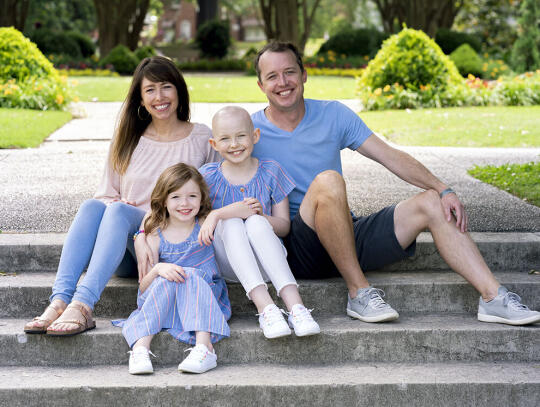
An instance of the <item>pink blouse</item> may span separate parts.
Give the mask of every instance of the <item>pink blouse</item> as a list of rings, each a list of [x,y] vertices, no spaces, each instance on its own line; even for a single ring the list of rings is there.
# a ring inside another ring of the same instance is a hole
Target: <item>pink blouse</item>
[[[211,137],[211,130],[204,124],[195,123],[189,136],[181,140],[170,142],[158,142],[142,136],[132,155],[126,172],[122,175],[113,170],[108,159],[106,163],[101,183],[94,198],[108,204],[121,199],[134,202],[136,206],[146,211],[150,210],[150,196],[158,177],[166,168],[179,162],[183,162],[198,168],[206,163],[218,161],[221,157],[210,145],[208,141]]]

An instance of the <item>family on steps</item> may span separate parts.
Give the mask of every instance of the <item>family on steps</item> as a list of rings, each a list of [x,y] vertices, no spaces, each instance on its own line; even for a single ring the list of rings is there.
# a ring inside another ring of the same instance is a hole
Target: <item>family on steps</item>
[[[520,297],[498,283],[467,232],[467,215],[456,193],[411,156],[392,147],[376,136],[354,112],[338,102],[303,99],[303,91],[307,76],[298,50],[290,43],[271,42],[258,53],[255,62],[259,86],[268,99],[268,107],[252,115],[237,107],[222,108],[213,118],[211,131],[204,125],[190,122],[189,94],[183,77],[172,62],[163,57],[145,58],[136,69],[109,152],[102,181],[95,197],[82,203],[66,237],[50,302],[43,314],[25,325],[24,332],[68,337],[95,328],[92,312],[111,276],[138,277],[137,309],[126,319],[112,322],[121,328],[130,349],[129,372],[135,374],[153,373],[150,347],[153,336],[164,329],[178,340],[195,346],[177,368],[182,372],[202,373],[218,365],[213,344],[231,334],[227,322],[232,314],[225,281],[240,282],[257,309],[259,323],[265,337],[271,339],[292,334],[303,336],[319,334],[321,329],[300,297],[296,279],[318,279],[342,275],[348,288],[347,315],[365,322],[392,321],[400,316],[383,298],[385,292],[369,285],[363,271],[376,269],[414,254],[417,235],[428,228],[443,259],[480,293],[478,316],[479,321],[523,325],[540,321],[540,313],[522,305]],[[339,152],[346,148],[359,152],[425,192],[366,217],[353,216],[349,208]],[[280,310],[269,295],[267,281],[271,282],[288,310]]]

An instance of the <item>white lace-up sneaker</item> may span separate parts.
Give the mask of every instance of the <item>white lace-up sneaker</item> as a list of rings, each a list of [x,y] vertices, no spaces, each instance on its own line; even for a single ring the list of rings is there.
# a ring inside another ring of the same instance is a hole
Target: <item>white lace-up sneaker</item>
[[[319,334],[320,332],[320,327],[311,315],[311,310],[309,310],[304,306],[300,304],[295,304],[292,308],[290,313],[288,313],[288,322],[290,327],[294,329],[295,335],[300,337],[305,336]]]
[[[521,303],[521,298],[516,294],[508,291],[504,286],[500,286],[498,290],[498,295],[490,301],[486,303],[480,296],[477,318],[483,322],[489,322],[502,323],[512,325],[523,325],[535,323],[540,321],[540,312],[531,310],[525,305]]]
[[[152,363],[150,359],[150,355],[155,356],[151,351],[144,347],[140,346],[131,351],[127,352],[130,354],[129,361],[129,373],[134,375],[145,374],[153,374],[153,368]]]
[[[262,313],[258,314],[259,318],[259,322],[260,326],[263,331],[265,337],[269,339],[277,338],[289,335],[292,333],[287,323],[284,318],[281,310],[274,304],[268,304],[264,309]]]
[[[195,373],[203,373],[216,367],[217,365],[217,356],[214,351],[210,352],[207,347],[203,344],[199,344],[194,347],[186,350],[191,352],[178,366],[178,370],[182,372]]]
[[[396,319],[400,316],[392,307],[383,300],[384,295],[385,295],[383,290],[372,287],[368,287],[366,288],[358,289],[356,298],[348,298],[347,315],[358,319],[365,322],[378,322],[391,321]]]

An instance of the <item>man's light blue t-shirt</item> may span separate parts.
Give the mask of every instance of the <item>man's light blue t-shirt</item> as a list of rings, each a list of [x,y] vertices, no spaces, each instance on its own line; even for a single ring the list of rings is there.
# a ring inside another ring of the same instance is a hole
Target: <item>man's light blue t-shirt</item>
[[[285,131],[277,127],[267,119],[263,110],[256,112],[251,116],[255,127],[261,130],[260,141],[255,145],[253,155],[258,158],[271,158],[277,161],[293,178],[296,183],[296,187],[289,195],[291,220],[297,212],[305,194],[316,175],[326,170],[334,170],[342,173],[340,150],[347,148],[355,150],[373,133],[358,116],[358,115],[341,103],[334,101],[325,101],[305,99],[305,115],[296,128],[291,132]]]

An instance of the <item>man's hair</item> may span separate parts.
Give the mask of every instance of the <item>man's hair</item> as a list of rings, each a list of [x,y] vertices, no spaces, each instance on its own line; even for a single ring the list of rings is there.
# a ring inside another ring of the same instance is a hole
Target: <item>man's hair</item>
[[[289,51],[292,52],[296,59],[296,61],[301,70],[302,74],[304,72],[304,68],[301,55],[299,51],[294,44],[288,42],[272,41],[263,47],[257,54],[254,62],[254,66],[256,71],[259,82],[261,82],[261,75],[259,67],[259,61],[261,56],[266,52],[275,52],[280,53]]]

